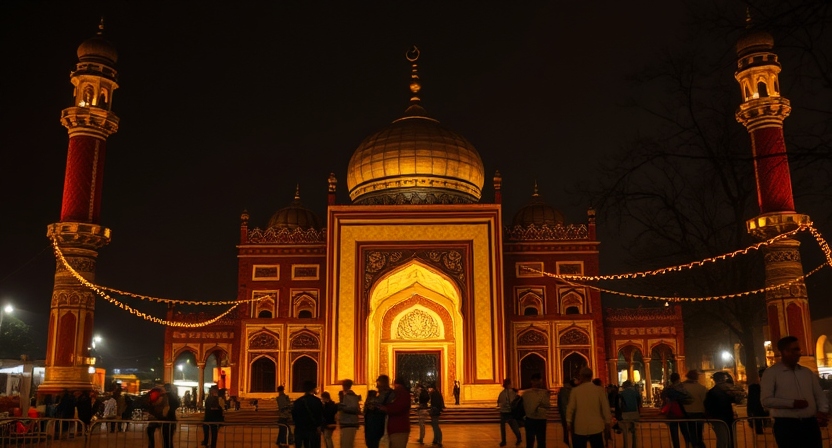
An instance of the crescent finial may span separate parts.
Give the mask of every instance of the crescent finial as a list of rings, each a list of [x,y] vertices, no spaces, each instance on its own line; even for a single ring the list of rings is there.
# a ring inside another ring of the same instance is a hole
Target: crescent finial
[[[411,62],[416,62],[418,59],[420,55],[420,51],[417,46],[414,45],[413,47],[406,52],[406,59]]]

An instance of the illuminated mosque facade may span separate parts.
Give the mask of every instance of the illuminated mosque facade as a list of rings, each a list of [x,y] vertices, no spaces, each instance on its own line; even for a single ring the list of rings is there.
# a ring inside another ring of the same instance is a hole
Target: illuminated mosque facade
[[[321,389],[338,390],[343,379],[353,379],[360,394],[374,386],[377,375],[384,374],[414,382],[433,383],[449,397],[455,380],[461,383],[462,401],[493,403],[504,378],[512,378],[516,386],[527,387],[531,374],[541,372],[550,388],[576,376],[579,368],[589,365],[605,383],[619,383],[622,377],[661,381],[685,367],[681,307],[603,310],[599,291],[543,274],[599,275],[599,249],[594,210],[589,209],[583,222],[569,223],[534,190],[529,203],[506,218],[501,202],[501,174],[493,176],[494,200],[482,200],[486,175],[480,155],[470,142],[431,117],[419,99],[418,49],[407,54],[412,66],[411,99],[402,116],[362,141],[351,157],[345,176],[351,204],[336,204],[337,176],[329,176],[327,214],[323,219],[302,205],[299,194],[261,227],[242,213],[238,249],[238,309],[207,327],[165,330],[165,378],[173,379],[179,356],[191,351],[199,367],[200,391],[208,381],[220,382],[231,394],[250,399],[274,397],[277,385],[285,384],[287,392],[300,393],[304,380],[314,380]],[[170,310],[168,320],[188,322],[204,321],[206,316]]]

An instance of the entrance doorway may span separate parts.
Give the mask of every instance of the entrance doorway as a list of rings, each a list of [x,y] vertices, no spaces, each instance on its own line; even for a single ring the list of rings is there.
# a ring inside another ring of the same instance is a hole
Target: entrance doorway
[[[433,385],[437,390],[441,390],[441,351],[402,352],[398,351],[395,354],[396,365],[395,366],[395,375],[405,381],[412,390],[417,383],[427,386]]]

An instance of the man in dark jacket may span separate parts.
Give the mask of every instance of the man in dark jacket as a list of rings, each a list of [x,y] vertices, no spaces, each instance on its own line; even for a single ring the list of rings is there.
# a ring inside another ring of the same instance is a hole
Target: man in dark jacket
[[[323,423],[323,404],[321,400],[313,394],[317,387],[314,381],[305,381],[303,385],[304,395],[296,400],[292,408],[292,415],[295,425],[295,441],[296,447],[311,448],[320,448],[321,444],[321,434],[320,430]]]
[[[727,381],[727,374],[724,372],[715,372],[712,377],[715,383],[714,387],[707,392],[704,403],[706,414],[709,419],[714,419],[722,421],[726,425],[718,424],[714,424],[713,428],[716,435],[718,448],[727,448],[731,446],[732,434],[732,428],[734,420],[733,404],[735,400],[730,391],[730,385]]]

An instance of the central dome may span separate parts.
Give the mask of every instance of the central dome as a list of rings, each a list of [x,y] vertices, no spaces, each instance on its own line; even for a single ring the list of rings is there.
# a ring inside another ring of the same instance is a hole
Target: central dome
[[[474,203],[479,201],[484,181],[484,166],[476,149],[463,137],[441,126],[437,120],[430,118],[415,95],[404,116],[394,121],[387,127],[366,138],[355,151],[348,164],[347,183],[351,199],[357,204],[410,204],[433,203],[443,204]],[[417,80],[410,86],[414,94],[420,89]],[[414,64],[414,79],[418,80]]]

